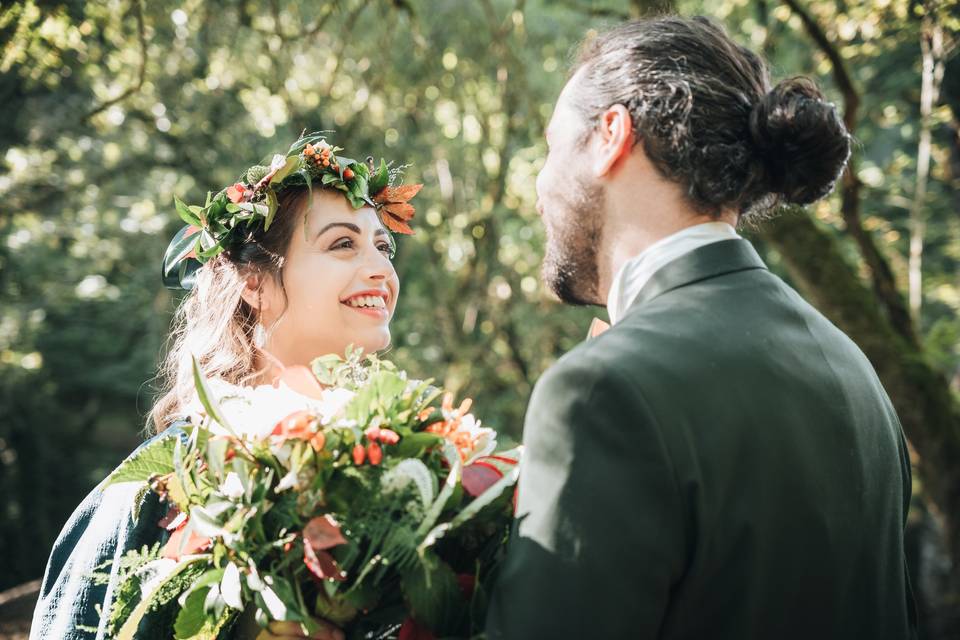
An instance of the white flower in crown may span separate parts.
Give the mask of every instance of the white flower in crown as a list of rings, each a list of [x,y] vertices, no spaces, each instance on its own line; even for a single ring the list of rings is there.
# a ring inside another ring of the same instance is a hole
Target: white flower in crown
[[[356,393],[346,389],[324,389],[319,399],[309,397],[293,390],[282,379],[276,386],[267,384],[254,387],[235,385],[220,379],[210,379],[208,384],[219,405],[225,420],[238,436],[254,439],[260,439],[268,437],[277,423],[296,411],[306,410],[318,415],[322,424],[328,424],[338,416]],[[197,397],[184,411],[188,414],[206,414]],[[210,425],[211,433],[228,436],[228,430],[214,421]]]

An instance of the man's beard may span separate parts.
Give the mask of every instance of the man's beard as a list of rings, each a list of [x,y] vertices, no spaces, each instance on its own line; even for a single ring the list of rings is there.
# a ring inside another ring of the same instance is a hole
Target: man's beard
[[[570,196],[564,199],[562,213],[553,218],[557,221],[548,231],[546,252],[542,270],[543,280],[563,302],[575,305],[603,305],[599,294],[598,255],[603,233],[603,213],[605,209],[605,193],[600,185],[592,184],[578,177],[574,179]]]

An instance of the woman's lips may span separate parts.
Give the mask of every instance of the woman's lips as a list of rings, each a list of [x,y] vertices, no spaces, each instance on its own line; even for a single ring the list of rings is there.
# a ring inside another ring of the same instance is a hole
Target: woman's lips
[[[369,289],[355,292],[345,299],[340,302],[353,310],[369,317],[378,319],[382,321],[388,319],[390,314],[388,304],[389,296],[389,292],[379,289]]]
[[[359,307],[353,306],[346,302],[340,303],[351,310],[374,318],[385,319],[389,316],[387,308]]]

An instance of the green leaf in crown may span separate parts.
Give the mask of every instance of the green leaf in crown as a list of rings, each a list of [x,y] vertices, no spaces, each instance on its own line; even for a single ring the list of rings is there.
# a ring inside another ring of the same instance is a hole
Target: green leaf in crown
[[[168,247],[162,264],[162,276],[165,286],[174,289],[192,289],[195,271],[203,264],[258,231],[268,232],[278,212],[278,193],[288,187],[306,187],[312,199],[313,187],[340,191],[355,209],[370,206],[377,210],[384,225],[394,233],[413,234],[409,221],[414,217],[414,208],[408,202],[423,185],[392,186],[402,169],[391,169],[384,159],[377,166],[371,157],[363,162],[339,154],[343,149],[328,142],[323,131],[302,135],[285,154],[275,154],[268,164],[257,164],[244,171],[238,181],[212,196],[208,193],[204,206],[188,205],[175,196],[174,203],[177,214],[187,225],[178,232]]]

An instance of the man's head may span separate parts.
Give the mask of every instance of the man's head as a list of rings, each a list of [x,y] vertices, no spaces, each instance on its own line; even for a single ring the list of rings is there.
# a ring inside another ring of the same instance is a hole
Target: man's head
[[[806,204],[828,194],[849,156],[850,139],[838,115],[812,82],[802,77],[784,81],[772,90],[765,64],[757,55],[734,43],[718,25],[705,18],[664,17],[626,23],[584,44],[547,129],[548,156],[537,181],[538,203],[548,234],[543,277],[562,300],[576,304],[602,304],[619,253],[637,252],[659,238],[697,222],[720,219],[735,223],[740,217],[767,210],[783,202]]]

